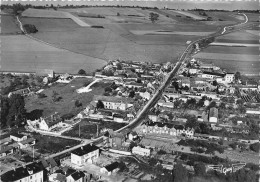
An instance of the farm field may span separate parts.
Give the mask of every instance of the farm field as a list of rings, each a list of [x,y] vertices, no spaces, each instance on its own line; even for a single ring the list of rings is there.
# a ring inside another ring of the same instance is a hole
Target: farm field
[[[234,43],[220,42],[214,42],[209,45],[214,46],[221,46],[228,47],[226,46],[231,47],[259,47],[260,45],[258,44],[254,44],[240,43]]]
[[[51,69],[59,73],[63,73],[67,72],[72,73],[77,73],[79,69],[84,69],[88,72],[92,72],[92,71],[101,67],[107,63],[103,60],[91,57],[65,50],[56,48],[37,41],[31,39],[23,35],[13,35],[11,36],[1,36],[1,52],[2,50],[1,59],[1,69],[5,71],[30,71],[32,72],[38,69]]]
[[[172,12],[186,16],[188,16],[196,20],[202,20],[207,19],[205,17],[198,15],[192,13],[187,11],[181,11],[171,10]]]
[[[217,58],[213,59],[199,59],[206,63],[212,63],[215,65],[225,69],[227,72],[231,72],[238,71],[242,73],[240,74],[260,74],[260,61],[248,61],[230,60],[221,60]]]
[[[16,25],[16,20],[14,16],[10,15],[0,15],[0,19],[1,21],[0,25],[1,27],[1,31],[0,33],[4,35],[5,34],[17,34],[17,32],[21,32],[17,24]]]
[[[31,9],[31,8],[26,10],[22,13],[22,17],[26,17],[43,18],[56,18],[60,19],[69,18],[72,20],[80,26],[85,27],[91,27],[87,23],[83,21],[79,18],[67,12],[51,10],[47,10]]]
[[[224,46],[218,46],[212,45],[214,46],[210,46],[203,50],[202,52],[207,53],[213,53],[230,54],[236,54],[259,55],[259,48],[257,47],[232,47],[228,46],[230,47]]]
[[[160,30],[154,31],[149,31],[149,30],[147,31],[133,30],[130,32],[136,35],[152,35],[150,34],[155,35],[172,35],[170,34],[179,35],[189,35],[202,36],[206,36],[215,32],[187,32],[171,31]]]
[[[56,112],[60,113],[61,116],[65,114],[77,114],[85,108],[92,100],[95,94],[96,95],[102,95],[104,92],[104,88],[111,84],[111,83],[98,82],[91,87],[92,91],[91,92],[78,94],[76,90],[82,87],[86,84],[87,85],[92,82],[92,79],[82,78],[78,78],[76,79],[75,79],[71,82],[67,84],[58,83],[54,85],[49,88],[46,88],[42,93],[47,96],[46,97],[37,99],[34,98],[38,96],[25,97],[27,98],[25,100],[27,112],[31,112],[36,109],[42,111],[42,115],[44,116],[48,116],[52,113]],[[53,92],[54,91],[55,91],[61,99],[61,100],[57,102],[53,102],[52,98]],[[81,104],[82,102],[82,107],[76,107],[74,102],[78,99]]]
[[[229,54],[219,53],[213,53],[201,52],[199,53],[194,56],[195,58],[208,59],[212,59],[229,60],[234,60],[247,62],[251,62],[258,61],[259,59],[259,55],[240,54],[231,54],[227,53]]]
[[[259,36],[252,34],[249,33],[245,31],[238,31],[240,32],[235,32],[228,34],[222,36],[217,38],[216,40],[219,40],[224,39],[232,41],[233,40],[255,40],[257,39],[258,41]]]

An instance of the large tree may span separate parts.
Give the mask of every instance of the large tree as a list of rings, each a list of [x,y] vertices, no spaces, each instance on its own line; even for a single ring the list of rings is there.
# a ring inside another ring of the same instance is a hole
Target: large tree
[[[204,176],[206,172],[206,168],[204,163],[200,162],[199,162],[195,164],[194,167],[194,171],[196,175],[200,176]]]
[[[159,17],[159,14],[151,12],[149,18],[152,22],[152,23],[156,23],[154,22],[157,21]]]
[[[188,182],[188,173],[186,169],[181,163],[177,162],[177,163],[174,168],[173,172],[174,182]]]
[[[1,119],[0,121],[0,123],[1,121],[0,126],[2,126],[2,127],[6,125],[7,121],[7,118],[9,110],[9,101],[7,97],[3,97],[1,96],[0,100],[1,98],[0,107],[1,105],[0,114]]]
[[[7,125],[10,126],[19,126],[23,124],[24,124],[26,117],[25,103],[24,98],[23,96],[17,94],[13,94],[10,98],[9,103],[9,110],[7,118]]]

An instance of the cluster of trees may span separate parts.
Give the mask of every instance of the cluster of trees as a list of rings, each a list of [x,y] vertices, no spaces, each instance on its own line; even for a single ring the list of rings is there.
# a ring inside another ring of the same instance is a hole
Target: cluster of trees
[[[192,140],[180,140],[178,143],[178,145],[187,146],[191,146],[191,151],[195,152],[196,153],[203,153],[207,154],[214,155],[216,151],[220,153],[222,153],[224,152],[224,148],[218,144],[202,140],[196,140],[190,139]]]
[[[154,22],[157,21],[159,18],[159,14],[151,12],[149,15],[149,19],[150,19],[152,23],[156,23]]]
[[[14,94],[9,98],[1,96],[1,108],[0,112],[1,116],[1,126],[3,127],[7,126],[10,127],[17,126],[17,127],[25,124],[26,117],[26,113],[24,97],[20,95],[16,94]]]
[[[38,31],[36,27],[34,26],[36,25],[29,24],[25,24],[24,26],[23,24],[24,30],[25,28],[26,33],[37,33]]]

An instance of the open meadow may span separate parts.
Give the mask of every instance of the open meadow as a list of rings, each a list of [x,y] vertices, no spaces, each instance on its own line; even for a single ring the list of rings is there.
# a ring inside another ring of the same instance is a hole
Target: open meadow
[[[79,54],[66,50],[56,48],[29,38],[23,35],[12,35],[8,36],[1,36],[1,69],[5,71],[16,71],[33,72],[37,70],[46,69],[51,69],[58,73],[67,73],[65,72],[73,73],[77,73],[79,69],[84,69],[88,72],[92,72],[93,70],[97,69],[106,64],[107,63],[103,60]]]
[[[68,114],[72,114],[74,115],[78,113],[84,109],[92,100],[95,94],[96,95],[103,95],[104,91],[104,88],[111,84],[111,83],[98,82],[91,87],[92,91],[91,92],[83,93],[77,93],[76,90],[92,82],[92,79],[82,78],[77,78],[68,84],[56,83],[42,92],[46,97],[37,99],[34,98],[38,96],[25,97],[27,98],[25,100],[27,112],[30,112],[37,109],[42,111],[43,116],[48,116],[53,113],[56,112],[60,113],[60,115]],[[54,92],[58,93],[58,97],[61,97],[60,101],[54,102],[52,98]],[[83,105],[80,107],[76,107],[75,105],[75,101],[77,100]]]

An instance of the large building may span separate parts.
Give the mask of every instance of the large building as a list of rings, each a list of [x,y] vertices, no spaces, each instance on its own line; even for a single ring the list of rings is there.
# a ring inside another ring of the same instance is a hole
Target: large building
[[[94,100],[95,102],[102,101],[103,104],[105,109],[118,110],[125,110],[123,111],[130,109],[132,107],[133,107],[134,100],[129,98],[123,97],[119,97],[103,96],[99,96],[95,95],[94,98]]]
[[[17,168],[12,170],[5,173],[1,176],[1,181],[4,182],[43,182],[44,180],[44,169],[41,163],[39,162],[38,164],[37,162],[26,165],[27,166]]]
[[[92,164],[96,158],[97,159],[99,156],[99,148],[96,146],[92,144],[88,144],[88,145],[80,147],[81,148],[76,149],[71,152],[71,163],[75,164],[79,166],[81,166],[85,164],[86,163],[90,163]]]

